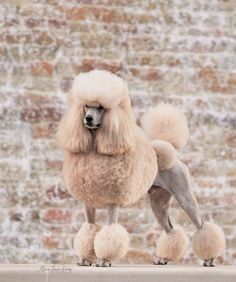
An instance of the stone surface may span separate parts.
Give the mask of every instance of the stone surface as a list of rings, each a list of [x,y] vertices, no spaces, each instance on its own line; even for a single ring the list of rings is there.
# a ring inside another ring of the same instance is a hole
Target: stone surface
[[[112,281],[120,281],[129,282],[138,281],[142,282],[147,281],[167,282],[171,281],[182,282],[198,282],[200,277],[202,282],[212,282],[210,281],[219,282],[223,281],[226,282],[234,282],[236,277],[236,269],[232,266],[222,266],[215,268],[210,267],[206,268],[202,267],[186,266],[149,266],[149,267],[142,265],[126,266],[122,265],[114,265],[108,268],[89,266],[85,267],[68,264],[27,264],[29,265],[19,264],[17,265],[11,264],[0,265],[0,282],[25,281],[25,282],[32,281],[38,282],[45,281],[53,282],[56,281],[64,281],[67,279],[72,282],[77,281],[105,281],[103,282]]]
[[[138,122],[142,113],[150,106],[162,102],[170,102],[185,112],[188,117],[191,135],[187,146],[180,152],[180,156],[189,166],[192,176],[192,184],[204,219],[218,222],[225,231],[227,242],[227,250],[217,261],[223,264],[236,264],[235,217],[236,195],[236,136],[235,132],[236,126],[236,4],[235,0],[216,0],[212,1],[198,0],[159,0],[155,1],[133,0],[63,0],[59,1],[53,0],[2,0],[0,4],[0,23],[1,27],[0,40],[0,263],[76,263],[77,259],[72,246],[73,237],[84,221],[83,205],[72,198],[63,185],[61,174],[63,154],[57,147],[54,136],[59,121],[65,108],[66,94],[69,90],[74,77],[80,72],[96,68],[107,69],[125,77],[128,82],[135,116]],[[155,251],[155,242],[161,231],[149,207],[148,197],[146,196],[131,207],[120,211],[120,223],[126,227],[131,237],[130,251],[120,262],[151,264]],[[174,200],[171,216],[175,222],[182,225],[191,238],[195,228]],[[181,264],[201,263],[190,248],[181,262]],[[98,210],[97,215],[99,223],[106,223],[107,217],[106,211]]]

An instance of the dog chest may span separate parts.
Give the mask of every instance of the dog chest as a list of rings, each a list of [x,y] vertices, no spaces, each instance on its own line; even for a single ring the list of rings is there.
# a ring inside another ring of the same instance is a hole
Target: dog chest
[[[120,206],[127,206],[138,200],[142,195],[146,193],[152,183],[154,177],[156,172],[156,167],[154,161],[156,164],[156,159],[151,150],[148,154],[141,155],[146,157],[139,158],[137,151],[115,156],[111,156],[99,155],[95,153],[85,154],[68,154],[65,159],[64,164],[63,171],[65,183],[67,188],[74,198],[82,201],[88,206],[98,208],[106,207],[107,204],[114,203]]]

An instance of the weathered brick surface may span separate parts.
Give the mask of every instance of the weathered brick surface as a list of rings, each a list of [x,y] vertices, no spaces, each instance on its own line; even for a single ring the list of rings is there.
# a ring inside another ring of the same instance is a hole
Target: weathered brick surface
[[[23,263],[43,262],[60,263],[77,262],[72,246],[72,239],[84,220],[82,203],[76,202],[69,194],[61,182],[61,170],[63,154],[56,146],[54,134],[65,107],[66,93],[70,88],[74,76],[80,72],[98,68],[107,69],[126,77],[129,83],[133,108],[138,121],[141,113],[149,106],[163,101],[170,102],[184,110],[189,119],[191,136],[188,145],[181,153],[181,158],[189,165],[192,176],[193,188],[198,199],[203,217],[207,220],[214,220],[224,228],[227,240],[227,250],[219,261],[226,264],[236,263],[236,218],[235,214],[236,200],[236,134],[236,0],[230,0],[167,0],[148,1],[136,0],[36,0],[2,0],[0,4],[0,208],[0,262]],[[121,263],[150,263],[155,250],[155,241],[161,231],[150,210],[146,196],[132,207],[120,211],[120,221],[130,233],[131,241],[131,249]],[[194,227],[175,201],[171,213],[172,217],[187,230],[190,237],[194,233]],[[190,249],[182,261],[184,263],[198,263],[199,261]],[[106,212],[99,209],[97,217],[101,223],[106,222]]]

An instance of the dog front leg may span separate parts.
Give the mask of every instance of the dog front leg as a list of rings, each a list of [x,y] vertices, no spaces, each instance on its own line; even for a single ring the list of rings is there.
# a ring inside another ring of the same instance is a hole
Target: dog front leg
[[[101,267],[107,267],[111,266],[111,261],[116,260],[124,256],[127,252],[129,244],[129,237],[127,232],[125,228],[121,225],[117,223],[118,217],[118,213],[119,207],[114,204],[108,204],[108,225],[104,226],[96,235],[94,245],[95,252],[98,259],[96,266]]]
[[[118,206],[114,204],[110,204],[107,209],[108,211],[108,224],[110,225],[112,224],[116,224],[118,220],[119,207]]]
[[[94,241],[96,233],[99,231],[100,227],[99,225],[95,224],[95,215],[96,211],[95,208],[87,207],[86,205],[85,210],[86,222],[83,224],[79,231],[76,235],[74,239],[74,246],[76,253],[79,258],[78,266],[91,266],[93,261],[96,257],[94,249]]]

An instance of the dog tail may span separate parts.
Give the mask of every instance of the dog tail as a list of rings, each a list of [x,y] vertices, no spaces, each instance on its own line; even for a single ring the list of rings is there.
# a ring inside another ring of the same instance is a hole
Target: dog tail
[[[143,116],[141,122],[142,127],[147,136],[152,140],[160,140],[165,141],[171,144],[178,150],[182,148],[186,145],[188,138],[189,132],[187,123],[185,115],[177,110],[176,108],[169,104],[161,104],[153,108],[150,108]]]
[[[141,120],[141,125],[144,131],[151,141],[153,147],[157,153],[158,163],[160,169],[168,169],[176,162],[177,158],[177,153],[176,149],[178,150],[182,148],[186,145],[189,135],[189,131],[186,118],[184,114],[180,112],[174,107],[168,104],[161,104],[153,108],[150,108],[143,116]]]

